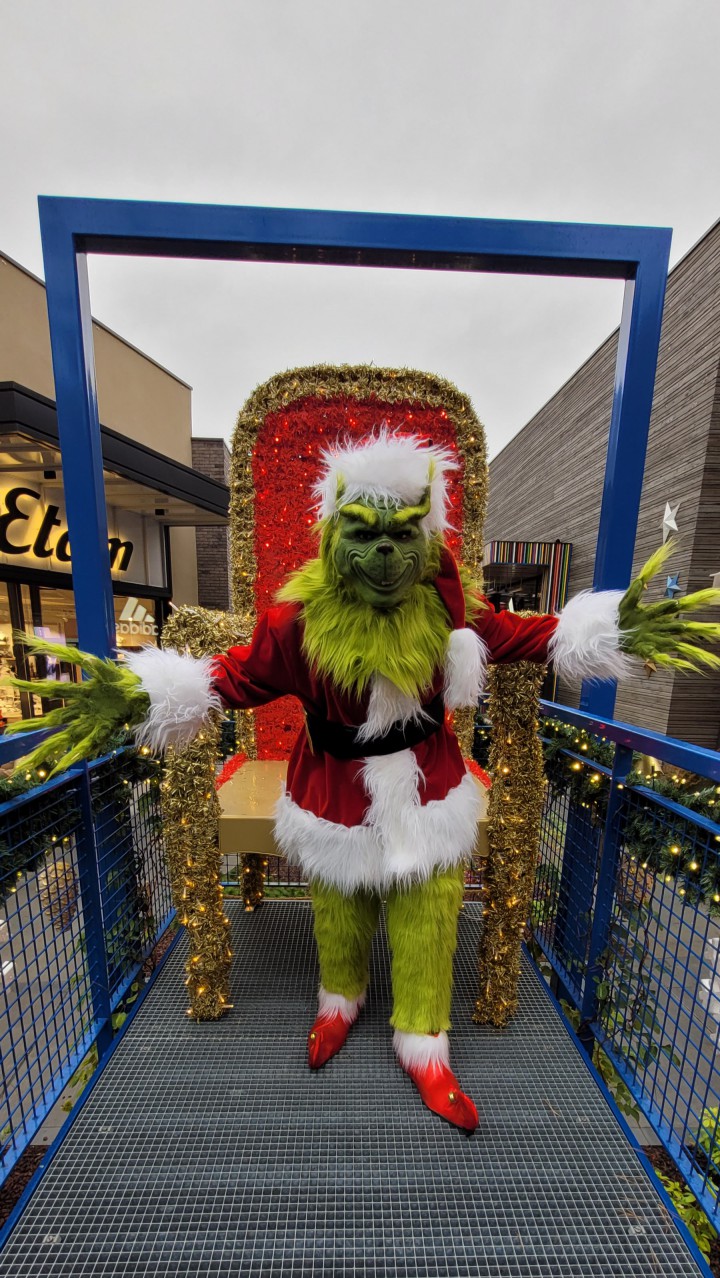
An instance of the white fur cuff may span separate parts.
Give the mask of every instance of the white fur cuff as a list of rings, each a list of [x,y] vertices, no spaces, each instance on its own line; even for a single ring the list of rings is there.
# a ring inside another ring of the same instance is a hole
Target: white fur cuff
[[[339,1014],[346,1023],[352,1024],[357,1018],[365,1002],[365,992],[353,999],[348,999],[342,995],[328,992],[321,984],[318,994],[318,1011],[321,1016],[333,1017]]]
[[[454,629],[450,634],[446,653],[444,675],[444,702],[447,709],[453,710],[463,706],[475,707],[484,688],[488,658],[488,648],[483,639],[470,628]]]
[[[407,1069],[418,1068],[425,1068],[433,1064],[449,1066],[449,1044],[446,1031],[441,1031],[437,1035],[411,1033],[395,1030],[393,1038],[393,1046],[400,1064]]]
[[[210,720],[211,713],[222,708],[221,700],[212,688],[213,657],[197,658],[170,649],[163,650],[148,646],[137,653],[127,654],[127,665],[140,678],[143,689],[150,698],[150,708],[147,718],[135,731],[135,738],[138,744],[146,744],[155,753],[162,753],[170,746],[177,750],[186,747]]]
[[[585,590],[571,599],[560,614],[557,626],[548,646],[549,657],[561,675],[571,678],[617,679],[632,673],[634,666],[632,658],[621,650],[618,611],[624,592],[620,591],[593,592]]]

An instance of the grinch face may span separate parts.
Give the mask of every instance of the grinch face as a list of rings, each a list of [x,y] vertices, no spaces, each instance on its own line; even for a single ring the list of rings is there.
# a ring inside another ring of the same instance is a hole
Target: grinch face
[[[402,602],[412,587],[423,575],[428,559],[428,542],[419,524],[426,511],[424,507],[401,509],[352,504],[341,509],[334,545],[334,563],[339,574],[360,599],[378,609],[390,609]]]

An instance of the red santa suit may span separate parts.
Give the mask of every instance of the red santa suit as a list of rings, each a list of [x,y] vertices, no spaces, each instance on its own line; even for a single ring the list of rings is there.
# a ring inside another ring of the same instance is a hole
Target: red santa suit
[[[365,888],[397,898],[396,888],[429,882],[426,890],[398,894],[424,906],[435,930],[437,953],[453,955],[457,912],[435,902],[436,871],[449,870],[470,855],[475,843],[480,794],[464,763],[447,715],[458,707],[478,704],[488,661],[551,661],[568,676],[618,677],[630,662],[621,650],[618,615],[622,592],[585,593],[572,600],[559,617],[497,614],[485,600],[467,626],[465,596],[455,561],[446,549],[433,584],[446,608],[451,628],[442,665],[419,697],[405,695],[386,677],[376,672],[363,695],[345,694],[313,668],[304,651],[303,605],[285,604],[267,610],[249,643],[214,658],[195,659],[177,652],[148,649],[127,658],[149,697],[149,715],[137,734],[156,750],[187,745],[217,707],[254,708],[286,694],[298,697],[306,714],[306,728],[297,739],[288,765],[287,784],[276,811],[276,838],[289,860],[301,866],[321,899],[323,885],[340,890],[351,906]],[[387,502],[400,508],[424,504],[427,513],[418,524],[426,535],[441,539],[448,530],[446,478],[457,463],[445,453],[382,430],[371,441],[330,450],[318,489],[320,519],[331,520],[354,501]],[[394,1007],[394,1048],[430,1108],[470,1131],[477,1125],[477,1112],[450,1070],[446,1029],[449,1022],[451,979],[437,974],[433,953],[412,956],[412,974],[423,968],[427,1007]],[[318,1016],[309,1036],[309,1063],[317,1069],[341,1047],[365,997],[355,988],[368,956],[357,955],[356,972],[320,987]],[[325,961],[332,975],[331,946],[325,945]],[[407,970],[397,984],[407,993]]]
[[[554,660],[557,668],[570,676],[618,677],[628,662],[619,645],[618,608],[622,591],[578,595],[558,617],[523,618],[507,612],[498,615],[485,600],[471,625],[466,625],[466,602],[457,567],[446,549],[433,584],[445,605],[451,628],[443,665],[419,698],[409,697],[378,672],[363,695],[345,694],[313,669],[303,651],[303,606],[287,604],[269,609],[259,622],[250,644],[198,662],[181,654],[150,649],[128,658],[150,698],[150,715],[137,734],[155,749],[187,744],[215,707],[253,708],[285,695],[297,696],[305,710],[307,730],[299,735],[289,762],[287,784],[276,813],[276,839],[289,860],[302,866],[310,879],[319,879],[346,892],[420,881],[465,859],[474,847],[480,798],[473,778],[468,773],[446,715],[461,706],[475,706],[482,691],[487,661]],[[324,454],[324,467],[316,492],[319,519],[326,524],[354,502],[389,503],[400,508],[427,502],[418,525],[426,536],[442,539],[449,530],[448,477],[458,464],[446,451],[390,432],[383,425],[372,439],[334,448]]]
[[[250,709],[287,694],[298,697],[306,714],[309,728],[298,735],[288,765],[287,784],[276,811],[276,838],[289,862],[301,865],[309,879],[316,878],[350,893],[362,887],[382,890],[400,881],[415,882],[429,877],[435,869],[451,867],[470,855],[475,842],[481,795],[468,771],[446,714],[461,705],[477,705],[488,661],[548,661],[560,619],[550,616],[524,618],[508,612],[497,614],[485,600],[471,626],[465,626],[465,600],[456,564],[446,550],[434,585],[444,602],[453,626],[445,662],[419,700],[406,696],[380,675],[361,696],[343,693],[311,668],[303,650],[303,616],[300,604],[283,604],[266,611],[248,646],[233,648],[213,661],[212,686],[227,708]],[[355,757],[345,758],[313,745],[313,725],[327,725],[333,734],[356,742]],[[387,734],[394,732],[390,753],[379,753]],[[404,748],[403,729],[415,743]]]

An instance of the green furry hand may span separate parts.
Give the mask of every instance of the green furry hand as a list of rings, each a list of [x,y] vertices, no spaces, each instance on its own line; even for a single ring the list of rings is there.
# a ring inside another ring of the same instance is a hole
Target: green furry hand
[[[52,760],[49,777],[65,770],[78,761],[95,758],[103,754],[119,731],[137,726],[146,716],[150,703],[137,675],[122,665],[87,654],[76,648],[20,634],[17,638],[32,652],[38,655],[51,656],[80,667],[90,677],[77,684],[45,680],[34,681],[10,678],[5,681],[6,685],[46,698],[62,697],[66,704],[52,710],[42,717],[20,721],[7,727],[6,734],[60,727],[16,766],[34,770]]]
[[[708,645],[720,644],[720,623],[686,620],[682,615],[720,604],[720,590],[708,588],[677,599],[663,599],[656,603],[643,606],[640,601],[651,580],[663,567],[675,548],[674,542],[669,541],[650,557],[621,600],[619,608],[619,623],[622,634],[621,643],[623,650],[643,660],[648,673],[653,673],[659,666],[689,672],[702,672],[705,668],[720,669],[720,656],[708,649]]]

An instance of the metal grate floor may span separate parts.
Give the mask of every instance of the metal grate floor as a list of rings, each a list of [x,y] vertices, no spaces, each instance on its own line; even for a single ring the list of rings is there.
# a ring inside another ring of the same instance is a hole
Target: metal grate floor
[[[520,1014],[507,1032],[472,1025],[479,910],[469,905],[460,920],[452,1058],[462,1082],[483,1109],[483,1126],[471,1140],[424,1110],[410,1081],[394,1063],[388,1026],[389,982],[385,942],[379,937],[374,948],[372,995],[344,1051],[316,1075],[305,1066],[304,1037],[314,1014],[317,977],[310,907],[299,902],[269,902],[252,917],[231,904],[236,952],[234,1010],[222,1023],[195,1025],[186,1018],[180,943],[69,1134],[0,1257],[0,1274],[21,1278],[129,1278],[189,1275],[360,1275],[405,1278],[634,1278],[686,1278],[699,1272],[531,970],[524,971]]]

